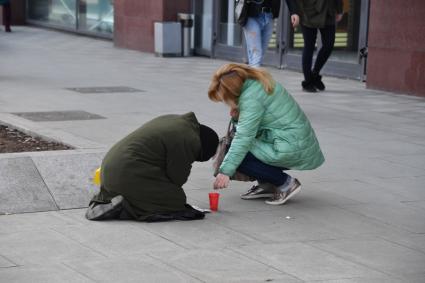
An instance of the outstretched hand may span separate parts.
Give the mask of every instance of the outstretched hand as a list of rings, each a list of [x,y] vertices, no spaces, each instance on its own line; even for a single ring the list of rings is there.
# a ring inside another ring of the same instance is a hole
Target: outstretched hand
[[[293,14],[292,16],[291,14],[291,23],[294,29],[295,28],[299,25],[299,16],[297,14]]]
[[[228,185],[230,180],[229,176],[219,173],[216,177],[214,184],[213,183],[214,190],[226,188]]]

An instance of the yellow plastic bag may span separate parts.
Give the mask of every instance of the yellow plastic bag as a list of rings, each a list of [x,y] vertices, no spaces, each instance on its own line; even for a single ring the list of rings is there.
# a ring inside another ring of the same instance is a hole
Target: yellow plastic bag
[[[101,182],[100,179],[101,168],[100,168],[96,169],[96,170],[93,177],[93,183],[96,185],[100,185]]]

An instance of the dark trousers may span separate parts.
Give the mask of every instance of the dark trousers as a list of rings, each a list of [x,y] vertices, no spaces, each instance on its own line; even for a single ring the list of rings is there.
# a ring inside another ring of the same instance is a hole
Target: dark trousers
[[[3,23],[6,29],[6,31],[10,31],[11,19],[11,7],[10,3],[8,3],[3,5]]]
[[[331,25],[320,28],[320,32],[322,41],[322,47],[318,53],[314,66],[312,71],[312,63],[318,29],[316,28],[311,28],[301,25],[304,41],[304,47],[302,55],[302,66],[305,80],[309,82],[312,78],[313,73],[315,74],[319,74],[323,66],[324,66],[332,52],[334,46],[335,40],[335,35],[336,29],[335,25]]]
[[[238,168],[237,171],[251,177],[255,178],[258,182],[265,183],[269,183],[278,186],[282,185],[287,181],[288,175],[282,170],[286,170],[286,168],[282,168],[269,165],[261,161],[255,157],[252,153],[248,152],[244,159]]]

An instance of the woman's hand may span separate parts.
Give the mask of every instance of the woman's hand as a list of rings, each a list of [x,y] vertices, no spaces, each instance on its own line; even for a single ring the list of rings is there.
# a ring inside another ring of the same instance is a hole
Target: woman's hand
[[[292,14],[291,17],[291,21],[293,28],[296,28],[299,24],[299,16],[296,14]]]
[[[219,173],[216,177],[214,184],[214,186],[213,184],[215,190],[220,189],[226,188],[228,185],[230,180],[229,176]]]
[[[231,108],[230,112],[230,116],[235,120],[237,121],[239,117],[239,112],[237,108]]]
[[[336,22],[340,22],[341,21],[343,17],[343,13],[339,14],[337,14],[336,17]]]

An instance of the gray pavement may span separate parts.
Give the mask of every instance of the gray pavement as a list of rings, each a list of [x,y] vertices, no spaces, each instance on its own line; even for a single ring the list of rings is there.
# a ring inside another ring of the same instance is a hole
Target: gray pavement
[[[327,161],[320,169],[312,171],[291,171],[303,184],[302,192],[284,206],[267,206],[262,200],[244,201],[238,196],[249,187],[250,183],[232,182],[230,188],[221,191],[220,210],[201,221],[148,224],[126,221],[91,222],[84,219],[84,208],[97,189],[91,182],[91,177],[105,153],[112,144],[151,118],[162,114],[195,111],[200,121],[210,125],[224,134],[229,113],[224,105],[209,102],[206,93],[211,75],[224,61],[197,57],[187,58],[159,58],[149,54],[114,48],[111,42],[30,27],[16,27],[11,35],[0,32],[0,122],[25,131],[74,146],[75,150],[66,151],[0,154],[0,282],[351,282],[425,282],[425,99],[366,89],[362,82],[326,77],[327,91],[319,94],[303,93],[300,89],[301,73],[269,68],[275,78],[291,92],[310,118],[318,136]],[[189,203],[202,207],[208,207],[208,193],[212,188],[211,163],[196,163],[185,189]],[[100,88],[94,93],[77,92],[71,88]]]

